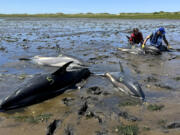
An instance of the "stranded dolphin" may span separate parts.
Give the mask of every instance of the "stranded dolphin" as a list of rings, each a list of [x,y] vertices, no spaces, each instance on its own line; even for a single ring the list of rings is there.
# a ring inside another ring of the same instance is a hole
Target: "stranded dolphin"
[[[118,48],[118,50],[129,53],[134,54],[142,54],[140,55],[144,54],[159,55],[161,54],[161,51],[157,48],[155,46],[147,45],[142,49],[141,47],[138,47],[134,45],[130,48]]]
[[[104,74],[100,75],[103,76],[107,77],[116,88],[122,92],[128,95],[131,95],[132,96],[141,98],[144,102],[145,98],[145,95],[141,88],[140,84],[134,79],[131,76],[131,78],[124,74],[123,68],[121,64],[120,62],[120,64],[121,72],[108,72]]]
[[[59,67],[63,66],[64,64],[69,62],[72,61],[74,62],[67,68],[70,69],[77,68],[81,68],[85,66],[85,64],[80,60],[78,60],[78,59],[71,56],[69,56],[62,54],[64,55],[60,55],[57,57],[47,57],[39,56],[35,56],[29,59],[30,58],[21,58],[18,60],[30,60],[34,63],[40,65],[50,66]]]
[[[123,74],[113,73],[106,73],[105,75],[108,79],[109,77],[109,79],[116,88],[124,93],[132,96],[139,97],[143,100],[145,99],[145,97],[144,93],[141,88],[141,87],[138,82],[134,80],[122,75]]]
[[[90,75],[90,71],[86,68],[74,71],[66,71],[66,68],[73,62],[68,62],[60,68],[55,72],[51,74],[46,74],[37,76],[28,81],[26,84],[20,87],[13,93],[10,96],[6,97],[0,105],[0,110],[3,111],[9,110],[17,108],[23,107],[37,103],[41,102],[48,99],[56,96],[62,93],[66,90],[72,87],[77,83],[84,79],[88,78]]]
[[[119,51],[120,49],[120,51],[129,53],[137,55],[139,54],[143,55],[141,54],[145,54],[145,52],[140,48],[130,48],[132,49],[124,48],[118,48]]]

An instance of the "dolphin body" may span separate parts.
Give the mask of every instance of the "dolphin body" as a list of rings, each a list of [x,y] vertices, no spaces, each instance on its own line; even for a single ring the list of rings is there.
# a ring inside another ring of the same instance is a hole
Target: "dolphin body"
[[[13,93],[9,96],[4,99],[0,105],[0,109],[1,111],[5,111],[9,110],[23,107],[37,103],[41,102],[48,99],[56,96],[63,93],[64,92],[68,89],[73,87],[77,83],[89,77],[90,75],[90,71],[86,68],[74,71],[66,71],[66,68],[73,62],[68,62],[52,74],[47,74],[36,76],[30,80],[24,85],[23,85],[20,87]]]
[[[116,88],[122,92],[128,95],[140,98],[144,101],[145,99],[145,95],[140,85],[136,80],[131,77],[131,78],[124,74],[124,71],[122,66],[120,62],[119,61],[121,72],[108,72],[104,74],[98,74],[104,77],[107,77]]]
[[[72,61],[74,62],[70,65],[69,65],[68,69],[70,70],[79,68],[83,68],[85,65],[82,61],[75,58],[71,56],[69,56],[62,54],[64,55],[60,55],[56,57],[48,57],[38,56],[38,55],[33,57],[29,59],[30,58],[21,58],[18,60],[30,60],[34,63],[40,65],[49,66],[60,67],[67,63],[71,61]]]
[[[136,81],[123,75],[118,72],[113,72],[115,73],[105,73],[105,75],[112,83],[117,89],[128,95],[132,95],[131,96],[142,98],[140,99],[145,100],[145,95],[141,88],[140,84]]]
[[[144,55],[146,53],[140,48],[130,48],[132,49],[124,48],[119,48],[117,49],[123,52],[126,52],[131,54],[140,55]]]
[[[159,49],[154,46],[150,45],[146,45],[143,49],[140,47],[134,46],[131,48],[118,48],[118,50],[129,53],[139,55],[149,54],[154,55],[160,55],[161,53],[161,51]]]
[[[162,51],[160,50],[156,47],[152,45],[146,45],[143,49],[145,52],[145,54],[160,55]]]

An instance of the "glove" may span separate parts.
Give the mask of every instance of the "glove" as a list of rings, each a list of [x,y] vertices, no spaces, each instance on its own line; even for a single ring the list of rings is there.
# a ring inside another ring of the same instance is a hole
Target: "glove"
[[[142,44],[142,48],[146,47],[144,46],[146,45]]]
[[[172,49],[172,48],[169,44],[167,47],[168,49]]]
[[[134,49],[135,47],[135,45],[131,45],[133,46],[130,48]]]

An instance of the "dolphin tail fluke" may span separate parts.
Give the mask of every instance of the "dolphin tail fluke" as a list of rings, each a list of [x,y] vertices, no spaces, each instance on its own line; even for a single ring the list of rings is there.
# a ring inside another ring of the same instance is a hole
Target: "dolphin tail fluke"
[[[56,75],[65,73],[68,66],[72,63],[74,62],[72,61],[69,62],[65,64],[52,74],[52,75]]]

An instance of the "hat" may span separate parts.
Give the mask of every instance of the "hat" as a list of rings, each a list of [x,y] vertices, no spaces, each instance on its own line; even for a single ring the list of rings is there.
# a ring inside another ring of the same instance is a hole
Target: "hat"
[[[160,27],[159,30],[162,34],[165,34],[165,30],[164,27]]]

